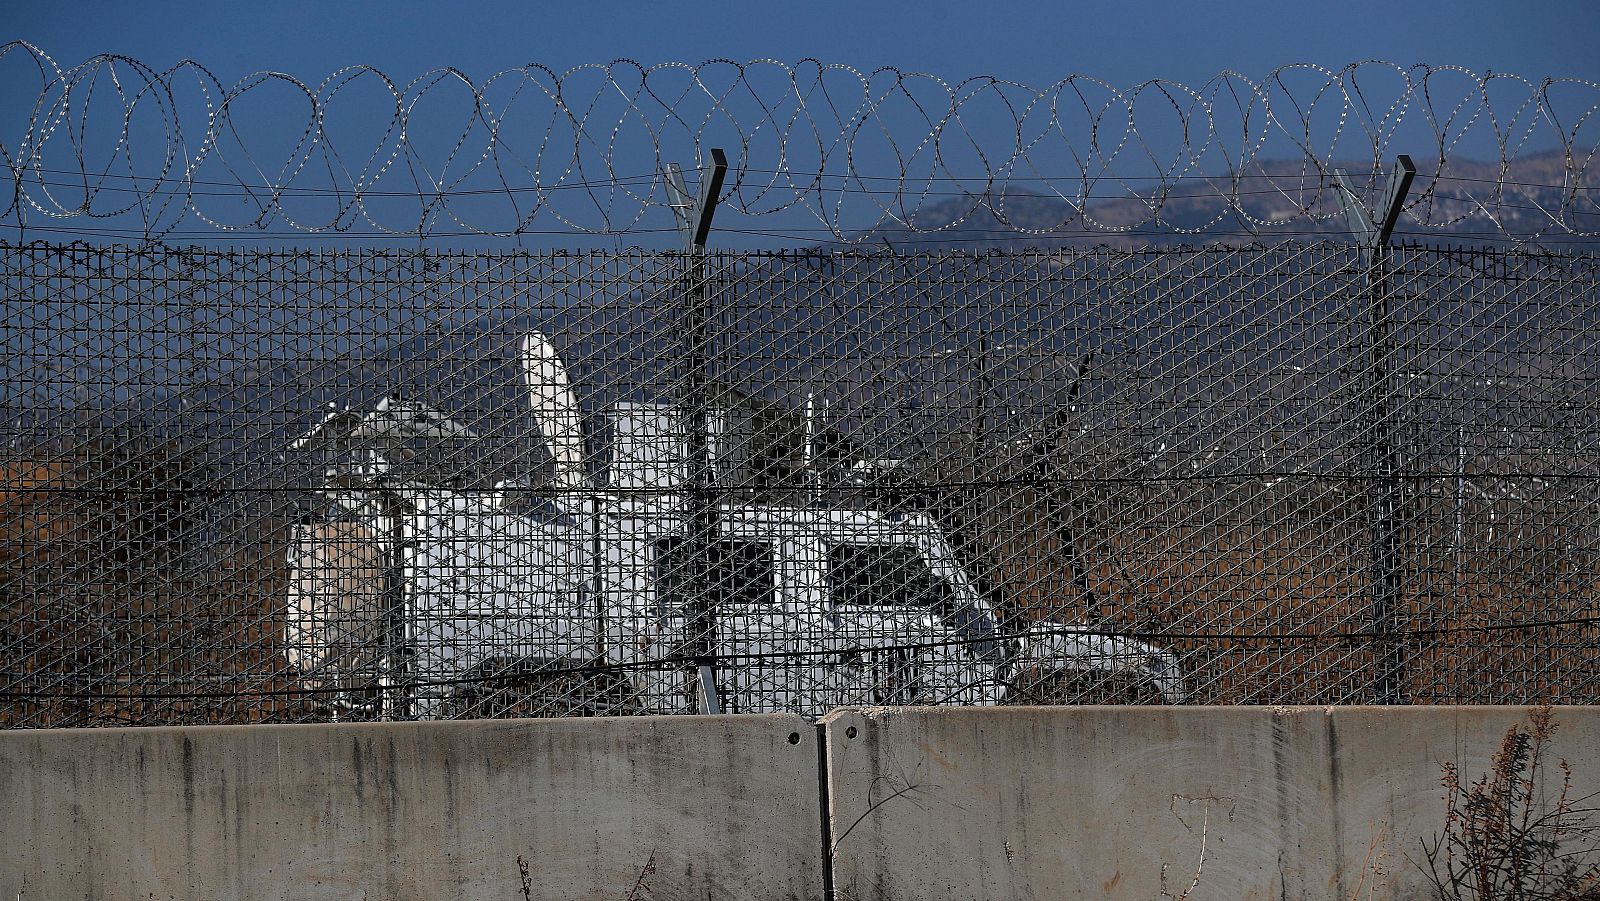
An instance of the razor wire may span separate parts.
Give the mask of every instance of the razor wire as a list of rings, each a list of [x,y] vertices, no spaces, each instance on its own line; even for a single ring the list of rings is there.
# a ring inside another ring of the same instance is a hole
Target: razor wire
[[[704,712],[703,669],[723,712],[792,711],[813,716],[846,704],[1171,703],[1594,703],[1600,692],[1599,260],[1594,255],[1402,245],[1392,252],[1380,366],[1360,250],[1330,243],[1169,250],[889,253],[273,251],[0,243],[0,723],[10,726],[396,719]],[[1396,591],[1383,609],[1371,562],[1392,532]],[[704,298],[705,358],[693,374],[688,308]],[[704,470],[688,437],[691,407],[705,411]],[[703,530],[689,514],[698,496],[715,512]]]
[[[733,164],[722,208],[819,242],[877,242],[882,235],[985,232],[1041,239],[1163,235],[1270,234],[1297,225],[1327,232],[1339,213],[1332,170],[1347,166],[1359,185],[1376,185],[1402,152],[1417,160],[1422,173],[1405,215],[1418,228],[1517,239],[1600,235],[1595,172],[1600,84],[1576,78],[1531,78],[1459,67],[1362,62],[1338,68],[1290,64],[1257,77],[1227,70],[1198,85],[1156,79],[1127,87],[1076,74],[1039,88],[986,75],[957,81],[885,67],[869,71],[814,60],[590,65],[559,72],[533,63],[475,80],[458,69],[435,69],[404,82],[368,66],[346,66],[314,84],[280,72],[255,72],[229,84],[192,59],[161,69],[122,55],[100,55],[65,69],[32,44],[0,44],[0,75],[18,120],[0,142],[11,190],[0,220],[21,229],[111,229],[130,240],[174,237],[187,224],[218,235],[275,232],[336,236],[646,235],[672,231],[661,170],[669,160],[690,165],[725,147]]]

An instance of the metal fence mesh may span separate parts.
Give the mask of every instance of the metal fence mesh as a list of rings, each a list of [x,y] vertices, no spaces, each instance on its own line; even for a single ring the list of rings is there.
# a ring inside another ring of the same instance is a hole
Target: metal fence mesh
[[[1360,252],[1337,244],[1151,251],[681,254],[250,251],[33,244],[1,246],[0,413],[0,725],[24,726],[723,711],[821,711],[859,703],[1596,703],[1600,696],[1597,257],[1411,246],[1396,249],[1375,304]]]

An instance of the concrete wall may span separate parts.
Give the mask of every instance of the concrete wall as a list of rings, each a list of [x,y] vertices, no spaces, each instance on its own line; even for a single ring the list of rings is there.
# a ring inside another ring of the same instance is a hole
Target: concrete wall
[[[0,898],[47,899],[365,899],[523,898],[518,857],[527,862],[531,898],[679,899],[818,898],[822,893],[817,731],[795,716],[745,716],[305,726],[257,726],[0,732]]]
[[[1485,771],[1507,728],[1529,712],[1519,708],[1195,708],[845,710],[826,719],[834,879],[840,899],[1082,898],[1297,899],[1415,898],[1425,896],[1419,840],[1440,831],[1444,813],[1441,765],[1454,760],[1472,777]],[[1600,708],[1557,708],[1554,753],[1573,763],[1579,795],[1600,790]]]
[[[1442,827],[1441,764],[1456,760],[1470,777],[1485,771],[1508,726],[1527,719],[1525,708],[1150,708],[848,709],[829,715],[821,730],[787,716],[123,729],[0,732],[0,898],[315,899],[522,899],[522,857],[534,899],[822,898],[828,851],[837,899],[1037,898],[1338,899],[1411,898],[1422,895],[1419,842]],[[1553,755],[1572,762],[1579,794],[1600,790],[1600,708],[1558,708]]]

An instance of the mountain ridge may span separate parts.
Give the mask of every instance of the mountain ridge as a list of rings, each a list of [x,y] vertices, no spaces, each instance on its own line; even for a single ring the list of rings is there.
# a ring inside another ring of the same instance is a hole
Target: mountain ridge
[[[1080,212],[1073,199],[1024,189],[949,199],[919,207],[910,224],[883,226],[854,233],[851,241],[821,246],[885,246],[899,252],[936,248],[1001,249],[1107,246],[1123,249],[1169,248],[1201,244],[1244,245],[1283,240],[1312,240],[1347,237],[1346,227],[1331,188],[1322,190],[1320,176],[1300,163],[1266,161],[1235,177],[1198,177],[1144,197],[1136,186],[1122,196],[1092,199]],[[1569,208],[1571,201],[1564,196],[1582,188],[1562,184],[1569,169],[1563,150],[1552,150],[1521,157],[1504,165],[1467,159],[1422,161],[1407,206],[1434,220],[1460,220],[1430,227],[1403,215],[1400,236],[1434,238],[1450,244],[1497,244],[1540,233],[1553,223],[1545,210]],[[1599,200],[1569,211],[1568,222],[1581,231],[1600,231]],[[1234,180],[1240,209],[1233,209],[1229,191]],[[1145,224],[1153,207],[1159,207],[1159,221]],[[1260,221],[1291,220],[1275,225],[1256,225],[1247,216]],[[1302,206],[1310,207],[1313,220],[1295,213]],[[1358,172],[1365,167],[1353,163],[1335,164]],[[1376,186],[1356,185],[1371,197]],[[1276,171],[1297,166],[1304,170],[1297,174]],[[1081,224],[1085,217],[1102,224],[1098,227]],[[1492,218],[1487,209],[1497,209],[1501,215]]]

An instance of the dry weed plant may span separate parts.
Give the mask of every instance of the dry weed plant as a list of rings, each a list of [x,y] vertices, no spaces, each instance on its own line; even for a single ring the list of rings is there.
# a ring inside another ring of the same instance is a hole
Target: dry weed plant
[[[1422,866],[1439,901],[1600,901],[1600,824],[1591,820],[1597,809],[1588,805],[1596,796],[1572,797],[1572,769],[1564,758],[1556,761],[1561,773],[1560,788],[1553,798],[1544,786],[1550,741],[1558,728],[1549,705],[1535,710],[1526,726],[1514,724],[1506,734],[1488,772],[1468,785],[1456,763],[1444,763],[1442,780],[1447,808],[1443,832],[1422,842],[1424,857]]]

